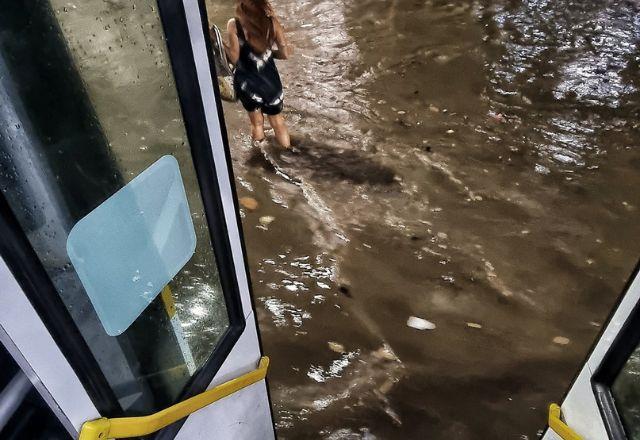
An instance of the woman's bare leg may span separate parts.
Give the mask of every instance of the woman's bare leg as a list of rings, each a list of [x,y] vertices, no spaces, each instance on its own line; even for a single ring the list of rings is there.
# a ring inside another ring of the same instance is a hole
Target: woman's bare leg
[[[264,129],[264,117],[261,110],[257,110],[252,112],[248,112],[252,127],[252,139],[255,141],[261,141],[265,138]]]
[[[278,142],[282,147],[286,148],[290,148],[290,138],[288,130],[284,118],[281,113],[274,116],[268,115],[269,122],[272,128],[274,129],[276,138]]]

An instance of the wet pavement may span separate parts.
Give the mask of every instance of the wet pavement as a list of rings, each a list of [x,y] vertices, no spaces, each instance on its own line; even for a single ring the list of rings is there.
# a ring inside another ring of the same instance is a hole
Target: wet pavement
[[[238,103],[224,105],[239,195],[257,200],[257,207],[245,200],[243,221],[264,348],[274,364],[269,375],[277,427],[280,439],[535,439],[545,424],[547,404],[559,401],[615,302],[638,257],[640,182],[640,6],[632,1],[573,2],[370,0],[274,0],[296,51],[292,59],[279,64],[286,87],[286,113],[298,152],[283,152],[271,145],[260,151],[251,147],[246,116]],[[223,26],[234,11],[231,0],[207,0],[211,21]],[[411,316],[427,320],[424,331],[406,325]]]

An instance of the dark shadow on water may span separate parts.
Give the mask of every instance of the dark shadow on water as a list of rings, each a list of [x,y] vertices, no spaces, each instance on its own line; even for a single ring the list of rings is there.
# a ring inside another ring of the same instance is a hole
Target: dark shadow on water
[[[354,150],[337,147],[306,137],[292,137],[293,150],[283,150],[271,142],[266,146],[254,149],[246,164],[253,167],[260,167],[269,172],[281,172],[296,180],[302,177],[308,177],[314,180],[334,180],[374,186],[389,186],[395,184],[395,170],[369,157],[365,153]]]
[[[249,156],[246,162],[247,166],[254,168],[259,168],[269,173],[274,174],[277,172],[276,168],[274,164],[265,154],[261,149],[257,147],[253,147]]]

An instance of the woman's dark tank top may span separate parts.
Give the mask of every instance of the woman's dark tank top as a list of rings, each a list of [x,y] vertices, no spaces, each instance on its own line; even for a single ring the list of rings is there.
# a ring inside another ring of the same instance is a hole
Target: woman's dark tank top
[[[247,102],[253,107],[282,106],[283,91],[280,77],[270,47],[262,54],[255,53],[246,38],[243,28],[239,19],[235,17],[235,22],[240,45],[240,52],[234,75],[234,86],[239,97],[245,107]]]

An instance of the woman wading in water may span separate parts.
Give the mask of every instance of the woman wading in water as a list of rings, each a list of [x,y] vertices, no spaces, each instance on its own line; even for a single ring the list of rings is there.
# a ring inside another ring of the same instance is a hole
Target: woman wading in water
[[[282,113],[284,96],[281,80],[274,59],[287,59],[290,54],[282,26],[276,17],[272,7],[268,0],[236,0],[236,17],[229,20],[227,27],[229,44],[226,49],[229,60],[235,65],[234,86],[237,96],[248,113],[251,122],[253,140],[259,142],[265,139],[264,128],[264,115],[266,114],[279,144],[286,148],[290,148],[290,136]],[[278,49],[273,49],[274,43]]]

